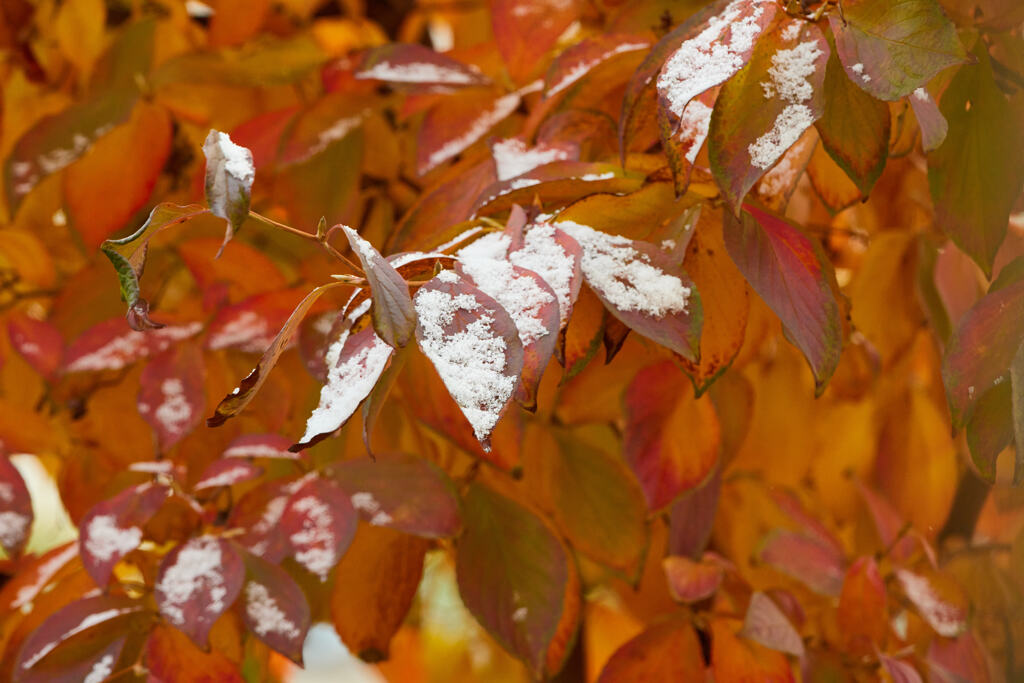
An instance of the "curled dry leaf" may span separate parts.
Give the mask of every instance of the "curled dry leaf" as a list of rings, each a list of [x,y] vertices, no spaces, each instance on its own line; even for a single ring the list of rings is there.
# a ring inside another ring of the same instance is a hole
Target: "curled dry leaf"
[[[169,489],[151,482],[128,488],[117,495],[94,506],[80,521],[79,549],[83,565],[99,587],[105,588],[116,564],[127,554],[138,547],[143,537],[143,528],[162,506],[169,494]]]
[[[224,244],[228,242],[248,217],[251,191],[255,176],[255,168],[251,151],[232,142],[228,134],[211,129],[203,145],[203,152],[206,158],[205,189],[206,197],[211,213],[226,220],[228,224]]]

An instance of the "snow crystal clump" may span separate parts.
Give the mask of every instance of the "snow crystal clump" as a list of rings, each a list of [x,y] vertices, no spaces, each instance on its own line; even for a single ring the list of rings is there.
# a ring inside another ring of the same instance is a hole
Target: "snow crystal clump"
[[[0,546],[7,548],[12,548],[20,544],[27,535],[30,522],[30,518],[26,515],[12,511],[0,512]]]
[[[431,84],[472,84],[478,82],[479,76],[463,70],[442,65],[423,62],[399,64],[394,64],[387,61],[383,61],[367,69],[362,70],[356,75],[360,79],[373,79],[404,83]]]
[[[570,158],[570,151],[565,147],[546,145],[537,145],[531,148],[521,140],[514,137],[493,143],[492,152],[497,170],[497,177],[499,181],[505,181],[528,172],[541,165]]]
[[[482,308],[474,296],[467,293],[454,295],[434,289],[420,289],[415,298],[415,307],[419,319],[421,348],[434,365],[452,397],[469,421],[478,440],[485,440],[496,424],[503,409],[516,387],[517,377],[504,374],[507,350],[505,340],[493,330],[494,318]],[[458,311],[474,313],[475,319],[462,330],[451,334],[446,333],[446,328],[451,325]],[[456,282],[460,279],[454,274],[443,280],[441,276],[452,271],[444,271],[437,277],[444,282]]]
[[[634,248],[631,240],[620,236],[606,234],[570,221],[558,222],[558,227],[566,231],[580,243],[583,253],[581,264],[583,273],[589,284],[615,307],[624,311],[634,311],[658,318],[674,313],[685,312],[691,290],[679,278],[650,263],[650,257]]]
[[[692,100],[685,108],[680,124],[678,136],[681,140],[690,142],[684,154],[689,163],[693,164],[708,134],[711,116],[712,108],[698,100]]]
[[[84,542],[86,552],[99,561],[105,562],[116,556],[122,556],[138,547],[142,539],[142,531],[139,527],[133,526],[122,528],[117,523],[116,517],[112,515],[97,515],[90,520],[85,531]]]
[[[270,594],[266,586],[251,580],[247,585],[245,590],[246,606],[246,613],[257,635],[280,634],[288,638],[295,639],[301,637],[301,631],[280,607],[277,602]]]
[[[539,275],[554,291],[558,300],[561,325],[566,325],[572,304],[572,295],[571,288],[574,271],[574,257],[563,248],[556,239],[556,230],[551,224],[543,222],[534,224],[525,234],[522,247],[508,255],[509,260],[515,265],[531,270]]]
[[[336,560],[336,540],[331,528],[334,523],[334,518],[328,506],[311,494],[293,502],[293,508],[307,517],[302,529],[292,534],[289,538],[296,550],[294,557],[300,564],[319,577],[322,582],[326,580]]]
[[[95,663],[82,683],[101,683],[107,679],[113,671],[114,657],[112,654],[107,654]]]
[[[769,169],[782,154],[798,140],[803,133],[814,121],[813,111],[804,103],[813,97],[813,87],[806,79],[815,72],[817,59],[822,53],[816,41],[807,41],[791,49],[778,50],[772,57],[772,65],[768,71],[770,80],[761,84],[766,98],[778,97],[787,103],[771,129],[747,147],[753,165],[762,169]]]
[[[212,130],[204,145],[204,152],[208,158],[218,153],[223,157],[225,171],[244,185],[251,186],[254,180],[255,174],[252,153],[246,148],[235,144],[226,133]],[[226,188],[221,188],[222,193]]]
[[[197,538],[182,547],[173,564],[166,568],[155,588],[160,595],[160,612],[177,627],[185,624],[184,605],[197,597],[197,606],[208,614],[218,615],[224,611],[227,591],[222,573],[222,555],[220,546],[216,540],[211,538]],[[197,596],[201,590],[205,593]]]

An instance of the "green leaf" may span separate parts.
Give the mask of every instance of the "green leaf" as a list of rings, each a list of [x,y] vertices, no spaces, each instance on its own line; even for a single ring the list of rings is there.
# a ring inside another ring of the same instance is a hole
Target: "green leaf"
[[[152,210],[146,222],[133,234],[117,240],[106,240],[101,245],[101,250],[114,266],[119,279],[121,296],[128,306],[127,319],[132,328],[137,330],[157,328],[163,326],[149,319],[149,303],[140,296],[140,280],[145,264],[149,242],[158,232],[206,213],[208,209],[199,205],[182,206],[170,203],[165,203],[157,206]]]
[[[725,243],[731,257],[750,284],[780,319],[788,336],[804,355],[814,373],[818,394],[822,391],[838,365],[842,344],[839,308],[830,281],[835,279],[819,246],[789,222],[747,204],[744,212],[738,220],[726,213]]]
[[[966,61],[966,53],[957,36],[955,27],[934,0],[853,0],[842,3],[842,12],[832,12],[829,17],[839,57],[848,76],[864,90],[879,99],[891,101],[910,94],[945,68]]]
[[[708,149],[711,169],[725,197],[737,215],[744,197],[757,180],[764,175],[824,112],[823,83],[830,49],[824,35],[816,25],[793,19],[780,25],[778,31],[764,37],[755,47],[749,63],[722,87],[711,117],[708,138]],[[800,28],[791,36],[793,26]]]
[[[646,514],[647,509],[643,493],[637,481],[620,456],[596,445],[598,438],[603,444],[616,443],[615,436],[599,429],[590,434],[574,431],[552,430],[556,446],[540,459],[540,485],[552,505],[553,519],[575,548],[597,561],[608,566],[630,580],[636,579],[641,568],[647,544]]]
[[[833,53],[828,60],[823,88],[824,104],[824,115],[815,123],[827,152],[855,183],[863,195],[867,196],[885,167],[890,136],[891,118],[888,106],[868,94],[852,82],[844,72],[837,56]]]
[[[402,277],[369,242],[364,239],[354,230],[347,226],[342,226],[353,252],[358,257],[370,286],[373,305],[371,311],[374,329],[383,341],[395,348],[404,347],[412,338],[416,324],[416,316],[408,286]]]
[[[211,213],[228,221],[228,228],[225,235],[224,246],[228,242],[248,217],[252,184],[255,178],[255,171],[252,152],[246,148],[233,143],[228,134],[211,129],[204,143],[203,151],[206,158],[205,189],[206,197]]]
[[[940,109],[949,124],[949,131],[942,145],[928,156],[929,185],[935,206],[935,218],[939,227],[990,276],[995,255],[1004,239],[1010,213],[1024,181],[1024,157],[1019,153],[1024,147],[1024,131],[1020,124],[1021,118],[996,86],[984,42],[980,40],[974,50],[979,62],[960,69],[943,95]]]
[[[575,590],[569,556],[565,548],[547,524],[521,505],[475,482],[469,488],[463,504],[465,530],[458,542],[456,556],[457,581],[463,601],[472,614],[505,649],[524,661],[535,678],[542,678],[546,669],[549,649],[559,636],[568,601],[574,598],[569,592]],[[569,627],[574,633],[577,625],[574,621]]]

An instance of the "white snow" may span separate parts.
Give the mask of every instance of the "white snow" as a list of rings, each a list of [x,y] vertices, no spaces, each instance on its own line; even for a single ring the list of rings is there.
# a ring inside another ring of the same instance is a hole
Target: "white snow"
[[[271,596],[267,587],[255,581],[250,581],[246,586],[245,592],[246,604],[246,614],[252,627],[259,636],[266,636],[270,634],[278,634],[291,639],[298,639],[301,635],[301,631],[297,626],[280,607],[275,599]]]
[[[251,151],[234,143],[228,134],[220,131],[211,130],[204,144],[203,149],[208,161],[223,164],[223,168],[232,178],[248,187],[254,182],[255,170]],[[216,186],[222,192],[227,192],[226,179],[219,178]]]
[[[531,148],[523,140],[516,138],[511,138],[495,142],[492,146],[492,153],[497,169],[497,180],[505,181],[528,172],[539,166],[561,160],[566,160],[571,157],[570,150],[565,146],[540,144]]]
[[[495,100],[491,108],[482,112],[477,118],[467,125],[459,135],[447,141],[443,146],[431,153],[425,165],[420,170],[424,172],[450,159],[465,150],[478,140],[500,121],[512,113],[519,106],[520,98],[519,93],[511,93]]]
[[[767,7],[774,11],[774,0],[733,0],[721,13],[709,19],[704,29],[699,34],[683,43],[664,64],[657,80],[657,90],[667,101],[670,110],[677,118],[681,118],[685,108],[692,98],[725,81],[742,68],[747,54],[762,31],[760,21]]]
[[[245,464],[240,463],[234,467],[228,469],[201,480],[194,486],[194,490],[198,490],[233,485],[250,477],[254,470]]]
[[[211,332],[207,340],[207,348],[214,350],[226,348],[232,348],[247,352],[259,353],[263,352],[275,336],[264,317],[251,310],[241,310],[233,313],[223,325]]]
[[[633,247],[631,240],[620,236],[606,234],[570,221],[559,221],[557,226],[575,238],[581,246],[583,251],[581,266],[584,276],[589,284],[615,307],[623,311],[634,311],[658,318],[674,313],[686,311],[690,290],[679,278],[650,263],[649,257]]]
[[[132,330],[122,335],[114,337],[99,347],[72,360],[66,368],[68,372],[118,370],[137,360],[164,349],[172,343],[193,336],[202,329],[202,323],[194,322],[186,325],[165,327],[144,332]]]
[[[375,526],[379,526],[388,524],[393,521],[392,517],[385,511],[381,509],[381,506],[372,493],[368,492],[357,492],[351,495],[351,501],[354,508],[366,514],[371,516],[369,523]]]
[[[392,63],[385,60],[374,65],[367,69],[360,70],[355,77],[359,79],[374,79],[402,83],[427,84],[465,85],[478,83],[482,77],[479,73],[473,74],[474,67],[468,66],[469,71],[439,64],[425,62],[403,63]]]
[[[800,164],[798,163],[816,142],[816,138],[812,136],[804,142],[798,142],[785,153],[782,157],[762,178],[757,189],[759,195],[763,197],[772,197],[788,192],[792,187],[802,169]]]
[[[21,587],[10,605],[11,610],[17,610],[30,605],[31,601],[55,575],[63,567],[74,557],[78,554],[78,544],[70,543],[63,551],[58,553],[36,568],[36,580],[32,583]]]
[[[194,413],[185,392],[184,383],[178,378],[166,378],[161,385],[162,401],[156,408],[154,415],[155,419],[161,424],[168,433],[175,436],[183,434],[191,423]]]
[[[113,654],[106,654],[92,666],[83,683],[102,683],[109,677],[113,670],[114,658]]]
[[[153,474],[171,474],[174,468],[174,463],[171,461],[147,461],[132,463],[128,466],[129,471]]]
[[[136,526],[121,527],[117,522],[117,518],[113,515],[97,515],[92,518],[87,526],[83,535],[83,542],[87,553],[101,562],[105,562],[115,557],[120,557],[137,548],[142,541],[142,529]]]
[[[222,552],[216,538],[202,537],[191,540],[182,547],[173,564],[166,567],[156,586],[160,611],[173,625],[180,626],[185,624],[184,607],[190,600],[195,600],[195,607],[210,615],[219,616],[227,606],[223,603],[227,595],[227,590],[222,572]]]
[[[871,76],[864,73],[864,65],[861,63],[856,63],[850,67],[851,71],[858,75],[864,83],[870,82]]]
[[[302,529],[290,535],[291,544],[296,548],[294,559],[324,582],[337,559],[336,554],[337,541],[332,530],[334,518],[329,507],[312,494],[298,499],[291,506],[306,517]]]
[[[781,32],[781,38],[785,41],[790,42],[795,40],[799,37],[803,24],[803,22],[799,20],[792,20]]]
[[[344,424],[373,389],[384,370],[394,349],[374,333],[370,341],[345,357],[341,357],[341,348],[348,339],[347,333],[332,344],[327,353],[327,359],[337,358],[328,367],[328,379],[321,391],[320,402],[308,419],[305,432],[299,443],[305,443],[317,436],[335,431]]]
[[[355,231],[351,227],[342,225],[342,228],[348,238],[353,245],[355,250],[361,261],[367,269],[373,270],[375,267],[375,259],[380,258],[380,255],[372,245]]]
[[[813,95],[813,87],[806,79],[815,72],[817,58],[822,54],[817,41],[807,41],[791,49],[780,49],[772,56],[772,65],[768,71],[771,80],[761,83],[766,99],[778,98],[787,103],[770,130],[748,146],[752,165],[762,169],[768,169],[793,145],[814,121],[813,111],[805,104]]]
[[[963,630],[965,625],[961,610],[945,601],[937,594],[929,581],[925,578],[907,570],[900,569],[895,573],[906,595],[940,636],[952,638],[958,636]]]
[[[79,624],[67,630],[56,640],[46,644],[36,651],[33,656],[25,660],[22,665],[23,669],[27,670],[31,668],[60,644],[75,635],[119,616],[139,610],[130,608],[113,608],[90,614],[85,616]]]
[[[651,47],[649,43],[632,43],[626,42],[618,45],[598,55],[594,55],[589,58],[582,58],[570,69],[561,75],[561,78],[548,89],[547,96],[552,96],[564,90],[575,83],[592,69],[600,63],[609,59],[616,55],[628,52],[647,49]]]
[[[506,341],[492,329],[495,321],[472,295],[467,293],[454,295],[441,291],[423,288],[417,294],[414,301],[421,331],[420,346],[426,356],[431,360],[452,397],[470,423],[477,438],[482,441],[488,437],[499,419],[501,412],[514,392],[518,378],[506,374]],[[462,330],[453,334],[446,333],[445,328],[453,323],[455,314],[460,311],[474,313],[476,318]],[[453,273],[442,281],[457,282],[460,278]]]
[[[574,272],[575,258],[556,241],[556,229],[548,222],[539,222],[531,226],[525,234],[522,247],[508,255],[509,260],[515,265],[531,270],[541,276],[553,289],[558,300],[560,317],[560,323],[563,327],[568,321],[573,302],[572,279]]]
[[[517,623],[521,623],[525,621],[528,615],[528,609],[525,607],[519,607],[512,613],[511,617],[512,621]]]
[[[689,143],[684,154],[689,163],[693,164],[708,134],[711,116],[713,109],[695,98],[685,108],[680,122],[678,136],[681,141]]]
[[[929,101],[930,97],[929,93],[922,86],[913,91],[912,95],[919,101]]]
[[[6,549],[11,549],[20,544],[26,537],[28,533],[31,521],[30,517],[21,513],[13,511],[0,512],[0,546]]]

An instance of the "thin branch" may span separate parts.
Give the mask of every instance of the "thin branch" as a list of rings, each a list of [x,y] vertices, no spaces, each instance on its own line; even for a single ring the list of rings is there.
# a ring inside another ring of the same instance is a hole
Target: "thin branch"
[[[252,218],[266,225],[320,244],[325,250],[338,260],[344,263],[356,273],[363,273],[362,269],[345,256],[327,241],[328,238],[321,239],[315,234],[306,232],[288,225],[284,224],[262,215],[254,211],[250,210],[249,215]]]

